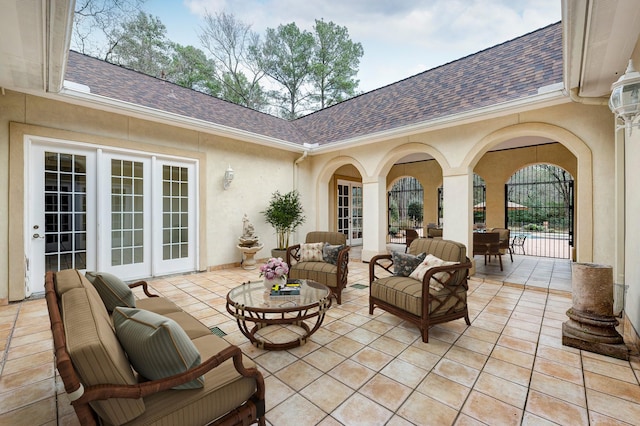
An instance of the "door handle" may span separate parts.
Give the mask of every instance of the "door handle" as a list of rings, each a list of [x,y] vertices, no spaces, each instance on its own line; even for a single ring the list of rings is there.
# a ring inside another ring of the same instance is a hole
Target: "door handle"
[[[40,234],[36,233],[34,235],[33,233],[33,238],[36,239],[41,238],[39,239],[43,239],[46,237],[43,235],[41,236]]]

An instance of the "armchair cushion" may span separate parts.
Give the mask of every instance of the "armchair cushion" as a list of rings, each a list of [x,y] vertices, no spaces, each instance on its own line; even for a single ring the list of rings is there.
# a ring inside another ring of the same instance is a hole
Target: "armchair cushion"
[[[458,264],[458,262],[445,261],[429,253],[424,259],[422,263],[417,266],[409,276],[417,280],[422,281],[425,275],[431,268],[439,266],[448,266]],[[440,281],[446,281],[452,273],[445,271],[434,273],[429,282],[429,287],[437,291],[442,290],[443,286]]]
[[[332,245],[326,242],[323,247],[323,261],[337,266],[338,256],[340,251],[346,247],[342,244],[336,245]]]
[[[392,257],[394,269],[394,275],[397,276],[406,277],[410,276],[417,266],[421,264],[425,258],[426,253],[421,253],[417,255],[408,254],[396,251],[392,251]]]
[[[87,271],[85,275],[87,279],[91,282],[96,289],[108,311],[112,312],[117,306],[135,308],[135,298],[132,291],[129,286],[125,284],[122,280],[113,274],[101,272],[91,272]]]
[[[200,354],[185,331],[174,320],[152,312],[134,308],[117,307],[112,314],[117,337],[127,354],[132,365],[143,377],[153,380],[160,379],[184,372],[200,364],[201,360]],[[188,389],[201,388],[204,383],[204,376],[200,378],[176,387],[173,389]]]
[[[300,262],[323,262],[323,248],[324,244],[323,241],[318,243],[305,243],[301,244],[300,255]]]

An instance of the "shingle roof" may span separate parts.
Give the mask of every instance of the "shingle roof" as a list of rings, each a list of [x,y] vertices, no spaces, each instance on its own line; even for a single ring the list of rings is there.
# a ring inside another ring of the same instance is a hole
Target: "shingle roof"
[[[294,143],[317,143],[321,145],[440,118],[535,95],[539,88],[562,81],[562,38],[561,23],[556,23],[515,39],[356,97],[290,122],[225,101],[74,52],[70,52],[66,79],[89,86],[92,93],[266,136]]]

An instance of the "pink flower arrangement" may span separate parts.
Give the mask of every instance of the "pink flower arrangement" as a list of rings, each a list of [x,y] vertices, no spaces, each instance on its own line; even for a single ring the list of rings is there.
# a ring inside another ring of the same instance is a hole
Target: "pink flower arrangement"
[[[270,258],[267,263],[260,266],[260,277],[264,276],[267,280],[271,280],[282,277],[286,277],[289,271],[289,268],[286,262],[284,262],[282,258],[278,257],[279,258]]]

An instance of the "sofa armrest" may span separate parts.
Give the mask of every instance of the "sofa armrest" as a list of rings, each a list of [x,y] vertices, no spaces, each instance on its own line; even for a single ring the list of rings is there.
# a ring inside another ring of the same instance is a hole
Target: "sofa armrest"
[[[377,274],[382,272],[379,268],[386,271],[391,275],[393,275],[393,263],[391,254],[382,254],[374,256],[370,259],[369,264],[369,284],[381,277],[378,277]]]
[[[155,294],[149,292],[148,287],[148,283],[145,281],[137,281],[137,282],[129,284],[128,286],[132,289],[137,287],[142,286],[144,292],[147,297],[159,297],[159,295]]]
[[[246,368],[242,362],[242,353],[239,347],[235,346],[230,346],[204,361],[199,365],[188,370],[182,373],[161,379],[140,383],[133,385],[116,385],[104,384],[86,387],[82,396],[71,402],[78,403],[88,403],[92,401],[113,398],[129,398],[136,399],[169,389],[182,384],[192,381],[218,366],[228,359],[233,358],[233,362],[236,370],[243,376],[248,377],[253,377],[256,381],[257,389],[256,396],[263,400],[265,391],[263,375],[255,368]]]
[[[293,263],[291,262],[295,260],[296,263],[300,261],[300,251],[301,245],[297,244],[287,247],[286,254],[286,258],[285,260],[290,268]]]

